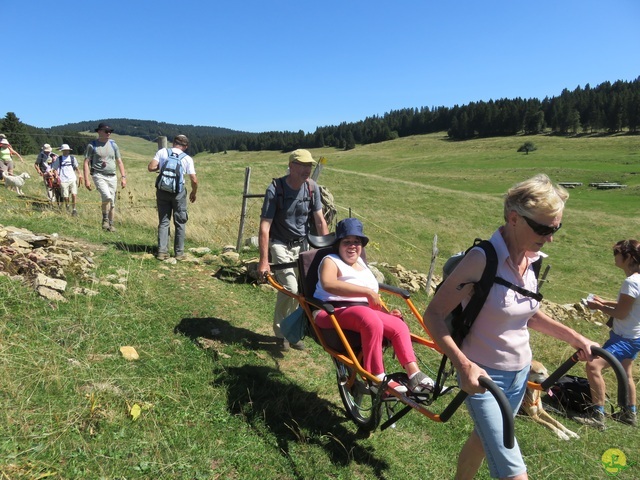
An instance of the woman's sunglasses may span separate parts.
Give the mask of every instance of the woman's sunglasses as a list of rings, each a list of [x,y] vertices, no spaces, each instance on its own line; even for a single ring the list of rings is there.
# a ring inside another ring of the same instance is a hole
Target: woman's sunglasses
[[[537,234],[541,236],[547,236],[555,234],[562,226],[562,222],[557,226],[551,226],[540,224],[536,222],[528,217],[522,216],[531,229]]]

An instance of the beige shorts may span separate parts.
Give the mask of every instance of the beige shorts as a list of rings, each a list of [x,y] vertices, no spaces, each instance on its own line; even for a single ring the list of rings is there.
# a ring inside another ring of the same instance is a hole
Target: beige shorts
[[[97,189],[100,194],[103,203],[107,202],[111,202],[115,206],[116,195],[117,181],[117,175],[109,176],[101,174],[93,174],[92,178]]]
[[[0,161],[0,168],[2,171],[3,172],[13,171],[14,167],[14,164],[12,160],[11,160],[7,162],[3,161]]]
[[[77,195],[78,190],[77,185],[77,181],[74,181],[70,182],[62,182],[61,185],[61,189],[63,198],[68,198],[70,194],[73,195]]]

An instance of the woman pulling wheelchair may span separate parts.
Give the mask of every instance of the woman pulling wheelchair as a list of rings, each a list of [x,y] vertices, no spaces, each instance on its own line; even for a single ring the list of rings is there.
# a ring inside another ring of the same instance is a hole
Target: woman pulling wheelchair
[[[335,253],[327,255],[321,262],[319,268],[319,278],[314,296],[321,300],[332,304],[335,309],[335,317],[342,329],[360,332],[362,342],[363,368],[384,382],[386,375],[383,360],[382,342],[385,337],[391,342],[399,361],[409,377],[409,389],[414,393],[427,393],[433,391],[434,381],[419,369],[413,349],[409,329],[396,309],[387,314],[382,308],[382,303],[378,293],[378,281],[361,257],[362,250],[370,240],[364,235],[362,222],[355,218],[347,218],[338,223],[336,229]],[[329,313],[321,310],[314,312],[316,324],[321,328],[333,328]],[[399,393],[407,393],[407,387],[393,380],[389,380],[388,385]],[[372,389],[378,388],[373,384]]]
[[[474,429],[460,453],[455,479],[472,479],[486,457],[492,478],[524,480],[528,478],[525,465],[517,441],[513,449],[504,448],[500,412],[494,397],[481,387],[478,379],[483,376],[491,378],[505,393],[515,415],[525,394],[532,353],[529,341],[529,328],[566,342],[579,351],[579,360],[592,360],[591,347],[597,344],[551,318],[539,309],[539,301],[494,282],[488,297],[461,346],[455,343],[445,323],[445,318],[455,307],[470,297],[474,284],[480,280],[487,262],[483,250],[474,247],[462,260],[441,286],[428,306],[424,316],[425,323],[433,338],[453,363],[458,373],[460,388],[469,394],[466,400],[467,409],[474,421]],[[563,211],[568,194],[562,187],[555,186],[546,175],[540,174],[513,186],[504,199],[504,223],[493,235],[490,240],[496,251],[498,259],[497,275],[517,286],[537,292],[537,280],[532,267],[545,243],[553,241],[553,235],[560,229]]]

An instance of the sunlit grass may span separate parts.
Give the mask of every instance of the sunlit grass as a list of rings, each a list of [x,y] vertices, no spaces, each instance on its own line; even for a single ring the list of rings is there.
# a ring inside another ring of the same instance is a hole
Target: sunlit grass
[[[36,177],[25,186],[26,199],[0,190],[0,223],[81,239],[96,257],[98,279],[113,274],[126,279],[126,292],[97,284],[97,297],[67,295],[69,303],[49,304],[20,282],[0,275],[0,402],[0,475],[4,478],[80,478],[289,479],[312,478],[451,478],[457,454],[472,427],[464,408],[444,426],[411,412],[395,428],[363,438],[344,417],[330,358],[310,341],[308,351],[283,355],[275,349],[271,329],[274,295],[253,285],[228,284],[213,278],[216,266],[160,263],[149,256],[156,243],[155,176],[145,170],[157,147],[153,142],[115,136],[123,151],[129,184],[118,197],[116,234],[101,231],[98,194],[81,189],[78,218],[43,208],[44,188]],[[570,303],[590,292],[614,297],[622,278],[612,263],[610,246],[620,238],[638,236],[638,137],[579,138],[533,137],[539,150],[527,156],[515,152],[528,137],[449,142],[440,134],[405,139],[343,151],[317,148],[312,155],[329,159],[319,180],[332,191],[342,219],[350,212],[362,217],[371,240],[370,259],[427,272],[434,234],[438,234],[439,267],[451,253],[467,247],[475,236],[487,237],[502,222],[501,196],[510,185],[542,170],[558,181],[620,180],[629,186],[624,190],[600,191],[585,186],[571,191],[562,229],[547,249],[553,266],[543,294],[551,300]],[[188,206],[187,247],[207,246],[216,251],[237,241],[245,169],[251,167],[250,193],[262,193],[272,178],[285,173],[287,156],[279,152],[231,152],[195,157],[200,186],[197,202]],[[525,419],[517,419],[516,430],[532,478],[605,479],[600,457],[606,448],[623,448],[631,461],[638,463],[639,439],[628,427],[611,422],[608,431],[597,432],[563,420],[583,438],[568,444],[557,440],[551,432]],[[532,340],[536,356],[551,370],[572,353],[566,346],[534,334]],[[261,200],[249,199],[244,239],[257,233]],[[569,320],[571,325],[598,340],[605,339],[605,328]],[[142,357],[137,363],[122,360],[118,347],[133,345]],[[438,369],[437,355],[418,350],[424,368]],[[128,411],[134,403],[145,407],[135,422]],[[620,478],[637,478],[637,466],[620,474]],[[186,324],[195,330],[193,338],[179,332]],[[415,296],[419,310],[425,307],[424,294]],[[83,282],[70,274],[69,288]],[[477,478],[489,478],[484,467]],[[256,256],[255,249],[242,255]]]

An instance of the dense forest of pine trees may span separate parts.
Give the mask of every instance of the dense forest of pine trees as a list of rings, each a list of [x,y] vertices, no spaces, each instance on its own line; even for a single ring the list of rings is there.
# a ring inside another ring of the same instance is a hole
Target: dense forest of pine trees
[[[578,87],[572,91],[564,89],[558,97],[525,100],[520,98],[474,102],[464,106],[401,109],[355,122],[317,128],[314,133],[296,132],[278,132],[246,133],[223,128],[186,125],[176,125],[153,121],[122,119],[104,119],[120,134],[136,136],[151,140],[159,136],[166,136],[170,139],[180,133],[185,134],[191,139],[190,154],[206,151],[216,153],[228,150],[255,151],[265,150],[290,151],[297,148],[335,147],[341,149],[352,149],[358,144],[376,143],[401,137],[445,131],[452,140],[464,140],[472,138],[548,132],[561,135],[600,133],[617,133],[625,130],[631,134],[637,134],[640,128],[640,77],[633,81],[605,82],[592,89],[588,83],[584,88]],[[14,148],[22,154],[36,153],[42,143],[77,145],[78,155],[94,136],[93,131],[97,122],[84,122],[42,129],[22,124],[14,112],[9,112],[0,123],[0,131],[8,135]],[[88,132],[85,139],[77,132]]]

